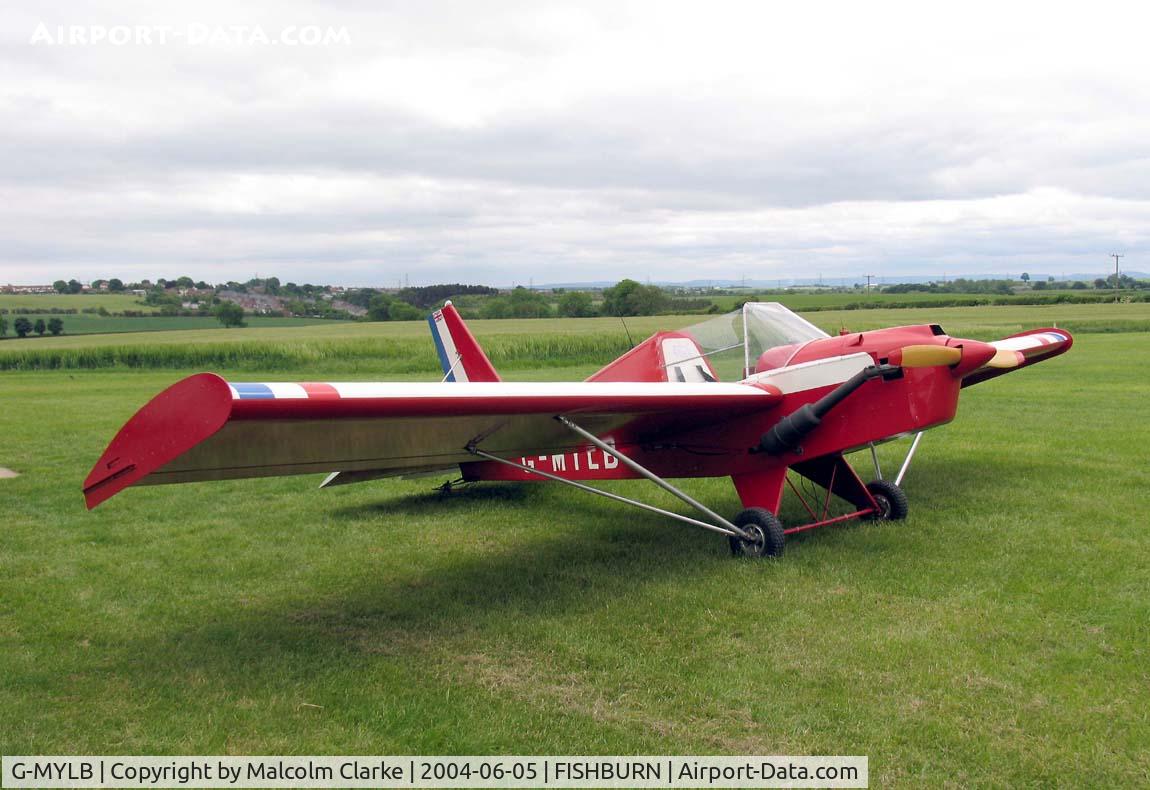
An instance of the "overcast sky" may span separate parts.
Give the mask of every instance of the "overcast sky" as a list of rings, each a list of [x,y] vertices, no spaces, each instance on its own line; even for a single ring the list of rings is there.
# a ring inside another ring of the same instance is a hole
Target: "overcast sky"
[[[213,281],[275,275],[286,281],[371,285],[460,281],[500,284],[636,279],[840,277],[1041,272],[1104,272],[1110,251],[1126,252],[1122,267],[1150,271],[1150,15],[1125,4],[907,3],[690,3],[280,2],[251,3],[64,2],[0,9],[0,284],[188,275]]]

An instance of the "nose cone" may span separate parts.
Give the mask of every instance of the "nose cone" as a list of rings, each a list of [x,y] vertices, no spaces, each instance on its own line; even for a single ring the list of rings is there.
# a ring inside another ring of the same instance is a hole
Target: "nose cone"
[[[961,377],[988,364],[999,351],[993,345],[979,341],[966,339],[952,338],[946,344],[951,347],[960,348],[962,353],[960,361],[952,370],[954,377]]]

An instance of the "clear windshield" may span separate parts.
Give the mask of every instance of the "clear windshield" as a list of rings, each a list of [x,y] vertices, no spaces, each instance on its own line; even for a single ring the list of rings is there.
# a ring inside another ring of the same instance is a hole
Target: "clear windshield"
[[[806,342],[830,336],[777,302],[746,303],[743,308],[679,330],[694,339],[719,380],[728,381],[741,380],[764,352],[775,347]]]

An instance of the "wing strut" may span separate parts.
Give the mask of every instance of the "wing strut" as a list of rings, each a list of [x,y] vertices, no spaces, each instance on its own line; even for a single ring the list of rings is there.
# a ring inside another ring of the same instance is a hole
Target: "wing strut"
[[[488,453],[478,448],[473,440],[465,449],[472,454],[594,494],[633,506],[731,537],[747,540],[751,537],[743,530],[594,435],[562,415],[557,415],[555,419],[606,453],[611,455],[634,471],[693,507],[717,523],[710,523],[678,514],[652,505],[609,492]]]
[[[560,415],[555,418],[570,429],[583,437],[603,451],[613,456],[631,469],[709,517],[723,527],[730,533],[744,539],[748,538],[747,534],[738,527],[630,458],[564,416]]]

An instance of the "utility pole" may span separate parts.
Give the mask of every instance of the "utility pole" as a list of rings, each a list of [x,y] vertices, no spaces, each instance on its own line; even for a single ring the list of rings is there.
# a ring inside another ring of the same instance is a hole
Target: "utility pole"
[[[1120,286],[1119,276],[1119,259],[1125,256],[1122,254],[1113,253],[1109,255],[1115,259],[1115,274],[1114,287],[1116,291],[1115,300],[1116,304],[1120,298],[1117,292]]]
[[[1117,289],[1119,282],[1119,259],[1125,255],[1113,253],[1109,255],[1115,259],[1115,286]]]
[[[869,274],[865,275],[866,279],[867,277],[866,291],[869,295],[871,288],[871,282],[875,277],[875,275]]]

